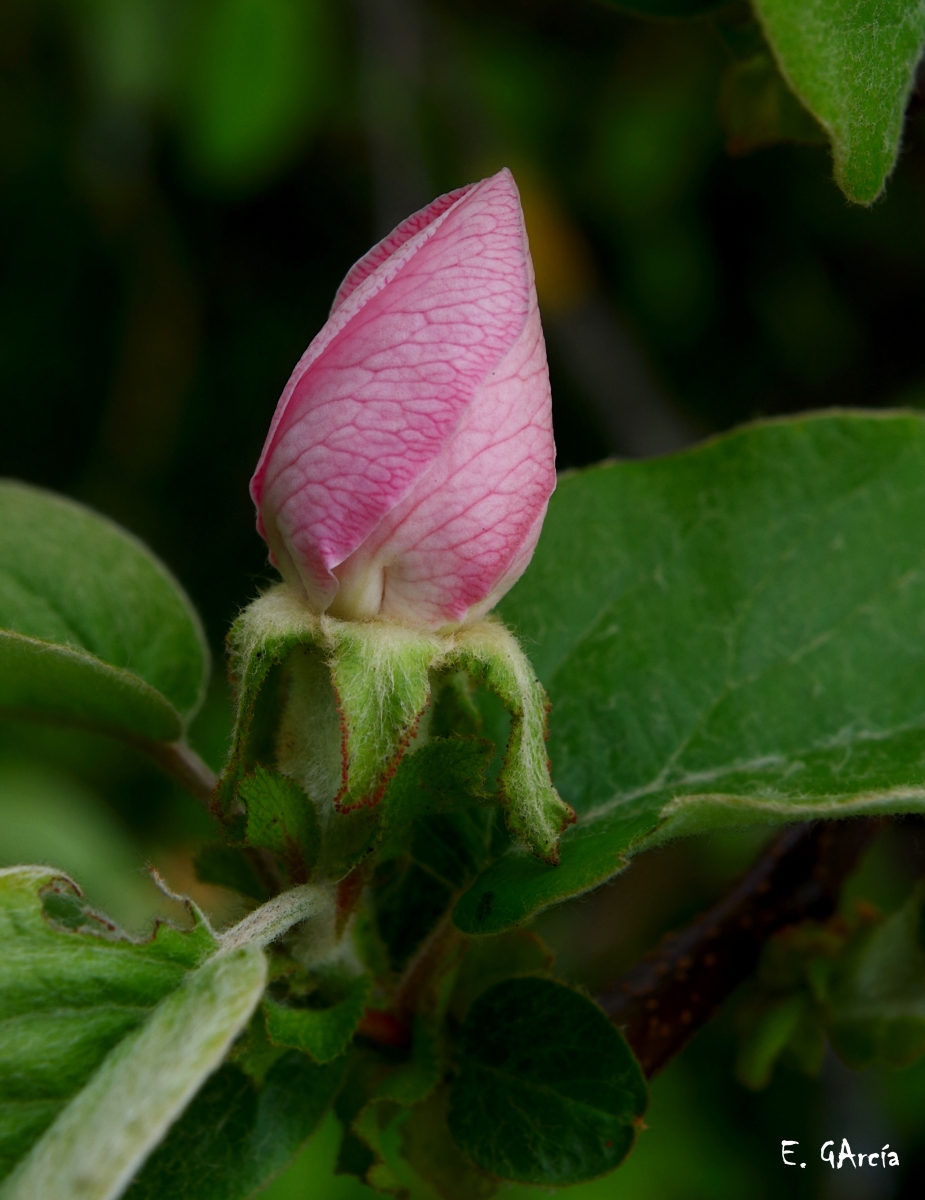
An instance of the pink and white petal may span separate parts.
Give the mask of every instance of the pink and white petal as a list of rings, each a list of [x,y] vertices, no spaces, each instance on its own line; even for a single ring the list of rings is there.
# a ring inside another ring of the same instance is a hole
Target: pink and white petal
[[[350,311],[350,318],[297,380],[251,486],[261,513],[275,516],[262,530],[282,567],[278,538],[286,541],[308,594],[331,595],[333,570],[349,556],[408,493],[441,451],[480,384],[503,360],[524,328],[532,287],[518,194],[508,171],[473,187],[365,278],[344,301],[331,322]],[[399,271],[391,272],[397,258],[403,259]]]
[[[436,628],[461,622],[468,616],[486,611],[525,569],[536,542],[548,499],[555,487],[554,455],[549,384],[539,314],[533,306],[526,328],[491,379],[481,387],[451,439],[411,493],[387,515],[362,547],[336,572],[342,586],[331,608],[332,614],[354,619],[377,614],[406,623]]]
[[[430,224],[459,199],[478,185],[469,184],[437,198],[425,207],[406,219],[355,263],[343,280],[336,294],[330,311],[333,316],[351,293],[388,258],[398,250],[412,237]]]

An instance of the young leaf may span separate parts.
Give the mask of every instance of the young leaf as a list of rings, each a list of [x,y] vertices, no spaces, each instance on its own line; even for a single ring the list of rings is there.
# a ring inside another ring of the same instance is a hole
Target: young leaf
[[[925,1052],[925,885],[919,884],[906,904],[871,932],[856,950],[848,954],[829,990],[828,1001],[829,1033],[836,1051],[851,1066],[857,1069],[879,1062],[894,1066],[907,1066]]]
[[[451,1088],[448,1118],[450,1132],[461,1149],[480,1168],[499,1178],[549,1186],[572,1184],[604,1174],[618,1165],[630,1150],[648,1100],[643,1074],[622,1037],[594,1003],[564,985],[537,978],[520,978],[496,985],[475,1000],[462,1027],[461,1070]]]
[[[108,520],[74,502],[26,485],[7,481],[0,483],[0,709],[18,715],[87,726],[125,737],[159,741],[178,740],[202,699],[210,659],[199,621],[182,589],[162,564],[140,542]]]
[[[905,111],[925,39],[925,1],[916,0],[753,0],[753,5],[782,72],[797,96],[828,134],[832,144],[836,181],[849,199],[867,205],[877,198],[894,166],[899,148]]]
[[[256,944],[214,954],[216,941],[199,919],[190,934],[162,925],[147,943],[133,942],[82,904],[72,883],[49,869],[32,867],[0,871],[0,918],[6,926],[0,984],[3,1052],[0,1056],[0,1087],[5,1099],[4,1160],[8,1174],[0,1189],[3,1200],[32,1200],[39,1196],[80,1196],[88,1200],[109,1200],[121,1194],[131,1177],[221,1059],[257,1004],[266,980],[266,961]]]
[[[271,852],[293,885],[306,883],[317,860],[320,848],[320,835],[315,808],[297,783],[276,772],[259,768],[240,782],[238,790],[247,807],[247,843],[252,846],[265,848]]]
[[[269,1040],[275,1045],[296,1049],[308,1055],[318,1064],[325,1064],[339,1057],[346,1051],[365,1009],[370,989],[370,979],[366,974],[356,977],[348,986],[345,995],[336,1003],[326,1008],[294,1007],[282,1004],[269,996],[264,999],[263,1006]]]
[[[163,1145],[155,1151],[126,1195],[126,1200],[243,1200],[263,1188],[291,1160],[317,1128],[341,1084],[345,1062],[343,1058],[320,1067],[298,1052],[288,1052],[272,1065],[260,1086],[237,1067],[227,1063],[208,1081],[179,1122],[174,1125]]]
[[[733,155],[743,154],[755,149],[785,141],[811,145],[824,144],[827,140],[824,132],[784,82],[770,53],[763,48],[749,58],[732,62],[725,72],[719,104],[720,121],[725,135],[727,152]]]
[[[925,423],[918,415],[854,413],[816,416],[749,427],[670,459],[610,464],[561,480],[531,567],[503,603],[503,614],[523,640],[552,702],[549,748],[556,785],[579,814],[578,824],[562,836],[560,865],[553,871],[514,846],[463,895],[453,919],[465,933],[495,932],[618,871],[627,856],[666,837],[728,826],[871,813],[925,811],[922,738],[925,721]]]

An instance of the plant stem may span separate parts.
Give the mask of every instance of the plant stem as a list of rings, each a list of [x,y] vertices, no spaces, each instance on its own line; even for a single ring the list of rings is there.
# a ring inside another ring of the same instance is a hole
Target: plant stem
[[[835,911],[842,885],[875,835],[883,828],[883,819],[867,818],[793,825],[780,834],[724,898],[679,933],[668,935],[657,948],[642,958],[596,998],[613,1023],[620,1026],[648,1078],[656,1075],[710,1017],[736,986],[754,971],[764,944],[777,930],[804,919],[825,919]]]

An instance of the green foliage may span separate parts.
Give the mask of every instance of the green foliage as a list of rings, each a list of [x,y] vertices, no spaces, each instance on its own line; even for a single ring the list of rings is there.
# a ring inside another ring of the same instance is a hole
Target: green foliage
[[[460,1073],[451,1088],[448,1117],[450,1132],[459,1146],[478,1166],[499,1178],[554,1186],[575,1183],[601,1175],[615,1167],[630,1150],[648,1100],[643,1074],[623,1039],[596,1005],[575,991],[546,979],[522,978],[498,984],[478,998],[469,1011],[461,1034]]]
[[[579,813],[578,825],[563,836],[559,868],[550,869],[513,847],[462,897],[454,920],[469,933],[497,931],[566,896],[588,889],[619,870],[625,856],[670,837],[730,826],[872,812],[916,812],[925,808],[921,779],[925,692],[925,542],[925,423],[918,415],[823,415],[750,427],[673,458],[606,465],[564,479],[553,499],[540,545],[527,573],[501,607],[527,646],[552,702],[549,748],[557,786]]]
[[[281,163],[314,127],[327,106],[336,49],[327,0],[207,0],[201,11],[193,39],[187,49],[187,75],[182,106],[191,158],[204,175],[220,182],[235,185],[258,183]]]
[[[216,941],[198,915],[189,933],[162,924],[148,942],[134,942],[82,903],[71,882],[47,868],[25,867],[0,872],[0,917],[6,927],[0,983],[3,1052],[0,1056],[0,1086],[4,1092],[3,1167],[7,1176],[0,1190],[4,1200],[22,1200],[41,1195],[83,1195],[89,1200],[107,1200],[117,1194],[206,1078],[217,1066],[256,1004],[267,977],[262,951],[251,946],[215,955]]]
[[[743,1083],[754,1088],[765,1087],[781,1058],[812,1076],[820,1069],[827,1039],[846,1064],[858,1070],[878,1063],[900,1068],[919,1060],[925,1052],[925,886],[920,883],[900,909],[885,919],[865,904],[848,922],[839,918],[822,926],[810,921],[783,931],[769,943],[737,1014],[740,1043],[736,1072]]]
[[[899,149],[905,111],[925,37],[925,2],[919,0],[784,0],[752,0],[782,72],[796,94],[831,137],[836,180],[849,199],[868,205],[878,196],[894,166]]]
[[[858,1069],[878,1062],[896,1066],[906,1066],[925,1054],[925,885],[920,883],[904,906],[870,931],[848,950],[828,988],[829,1032],[834,1048],[849,1065]]]
[[[257,1083],[235,1065],[225,1064],[208,1082],[147,1164],[125,1196],[128,1200],[244,1200],[263,1188],[290,1160],[318,1127],[340,1084],[345,1064],[343,1058],[320,1067],[298,1052],[289,1052],[273,1064],[262,1082]]]
[[[268,1036],[272,1045],[295,1049],[309,1055],[316,1063],[326,1064],[343,1055],[349,1045],[365,1009],[371,986],[369,976],[363,974],[348,983],[341,999],[326,1007],[309,1006],[313,998],[310,994],[301,1006],[281,1003],[271,997],[265,999],[263,1005]]]
[[[126,737],[162,741],[178,740],[202,699],[210,660],[199,621],[179,585],[149,550],[111,522],[76,503],[23,484],[0,483],[0,708],[17,715],[83,725]]]

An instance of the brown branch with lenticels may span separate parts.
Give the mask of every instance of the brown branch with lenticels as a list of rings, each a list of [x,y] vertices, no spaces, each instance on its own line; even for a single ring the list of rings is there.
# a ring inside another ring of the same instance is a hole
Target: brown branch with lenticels
[[[607,1014],[622,1030],[648,1078],[656,1074],[712,1016],[726,997],[755,970],[764,944],[777,930],[804,919],[825,919],[835,911],[842,885],[858,864],[861,855],[883,826],[883,819],[867,818],[795,825],[784,830],[724,898],[680,932],[667,935],[659,946],[631,967],[596,999]]]

